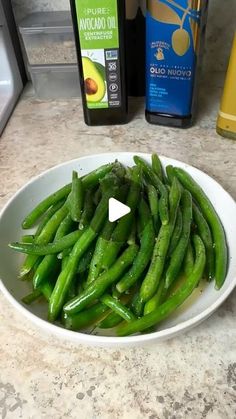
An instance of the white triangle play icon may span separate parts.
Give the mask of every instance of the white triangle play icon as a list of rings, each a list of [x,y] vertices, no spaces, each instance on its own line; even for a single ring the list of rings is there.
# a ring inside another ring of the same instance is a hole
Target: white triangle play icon
[[[131,212],[131,211],[130,207],[122,203],[114,198],[110,198],[109,201],[109,221],[112,222],[113,222],[121,218]]]

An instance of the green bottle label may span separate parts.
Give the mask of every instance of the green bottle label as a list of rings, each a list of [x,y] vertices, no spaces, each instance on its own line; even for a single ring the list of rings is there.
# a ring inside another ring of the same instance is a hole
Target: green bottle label
[[[90,109],[107,108],[115,108],[121,106],[121,84],[120,67],[119,44],[119,34],[118,19],[117,0],[94,0],[90,2],[87,0],[76,0],[76,9],[81,51],[84,82],[84,87],[86,96],[87,106]]]

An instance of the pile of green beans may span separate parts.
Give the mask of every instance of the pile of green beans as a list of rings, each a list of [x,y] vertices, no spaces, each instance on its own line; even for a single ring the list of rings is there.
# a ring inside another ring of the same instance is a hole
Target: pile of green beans
[[[48,321],[61,323],[63,327],[76,331],[85,331],[111,329],[120,337],[140,332],[150,333],[150,328],[156,327],[160,322],[171,314],[190,296],[201,280],[215,281],[215,289],[221,288],[226,278],[228,259],[227,243],[223,226],[212,204],[202,189],[186,171],[178,167],[168,166],[164,169],[159,156],[153,153],[150,165],[139,156],[134,156],[134,166],[130,168],[124,166],[117,161],[103,166],[80,178],[74,169],[71,182],[46,198],[33,209],[22,222],[22,229],[30,229],[35,226],[35,233],[22,236],[21,241],[8,244],[10,248],[27,255],[19,273],[19,279],[29,281],[31,292],[21,299],[24,304],[40,303],[44,298],[48,304]],[[131,207],[131,212],[116,222],[109,222],[108,217],[108,201],[112,196]]]

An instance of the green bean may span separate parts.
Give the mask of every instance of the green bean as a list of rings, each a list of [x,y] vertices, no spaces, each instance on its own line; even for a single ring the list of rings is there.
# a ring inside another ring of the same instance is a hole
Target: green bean
[[[168,224],[169,220],[168,196],[168,191],[166,187],[159,178],[153,171],[149,165],[141,158],[138,156],[134,156],[134,162],[143,169],[143,170],[151,184],[155,186],[155,188],[157,188],[160,193],[159,208],[159,213],[162,224],[164,225]]]
[[[96,279],[99,275],[102,269],[102,260],[108,244],[108,242],[110,238],[115,225],[115,223],[112,223],[108,221],[105,224],[101,233],[97,240],[95,250],[90,264],[88,276],[87,281],[87,286]]]
[[[29,294],[22,298],[22,302],[28,305],[32,304],[34,302],[42,296],[42,294],[41,290],[37,289],[38,290],[35,290]]]
[[[39,236],[46,225],[51,218],[65,203],[65,199],[63,199],[53,205],[45,212],[41,218],[36,230],[35,237],[36,238]]]
[[[23,243],[32,244],[34,242],[35,236],[33,235],[23,235],[21,238],[21,242]]]
[[[144,305],[145,304],[143,300],[140,295],[140,293],[139,291],[134,294],[131,305],[132,310],[137,317],[141,317],[143,315]]]
[[[39,236],[37,236],[34,242],[34,243],[39,245],[46,244],[53,238],[62,220],[64,219],[68,212],[67,206],[66,202],[62,207],[55,212],[53,216],[49,219],[47,223],[42,230]],[[33,267],[38,258],[36,254],[31,254],[26,257],[26,258],[20,270],[20,277],[22,277],[29,272]],[[28,244],[28,246],[34,246],[34,244],[32,245]],[[27,244],[23,245],[27,247]]]
[[[95,231],[100,230],[103,223],[101,224],[99,217],[99,210],[102,215],[104,215],[104,211],[106,211],[106,216],[108,213],[108,207],[109,199],[112,197],[117,197],[119,193],[119,189],[121,181],[118,177],[113,174],[115,173],[109,173],[101,180],[100,184],[103,192],[101,200],[96,210],[96,212],[92,219],[90,223],[90,227]],[[97,209],[101,206],[100,210]]]
[[[187,278],[190,275],[193,269],[194,265],[194,258],[193,249],[191,243],[191,241],[189,241],[186,253],[184,259],[184,272]]]
[[[87,285],[97,278],[102,270],[102,263],[104,255],[116,223],[112,223],[108,221],[105,224],[101,233],[97,240],[95,250],[91,261],[87,280],[86,285]],[[125,197],[127,190],[121,187],[119,191],[119,196],[122,201]],[[113,182],[111,186],[114,186],[114,182],[118,187],[120,180],[116,177],[115,181]],[[103,189],[109,187],[108,183],[105,186],[103,181]],[[114,173],[113,175],[113,181],[114,179]],[[104,180],[105,182],[105,177]]]
[[[124,170],[123,166],[119,165],[118,166],[117,170],[114,170],[109,173],[101,180],[100,185],[101,192],[104,193],[104,191],[106,191],[110,189],[108,188],[120,187],[123,181]]]
[[[182,195],[181,201],[183,208],[183,225],[181,237],[173,253],[172,253],[165,277],[165,288],[169,288],[172,283],[178,275],[180,271],[189,241],[191,228],[192,218],[192,197],[190,193],[185,189]]]
[[[33,283],[34,289],[36,289],[47,280],[54,274],[54,275],[58,274],[60,268],[60,264],[58,259],[57,259],[56,255],[47,255],[42,260],[34,274],[33,279]]]
[[[72,229],[74,224],[72,219],[71,218],[70,214],[67,214],[63,220],[61,222],[56,232],[54,240],[55,243],[59,240],[66,236],[68,232]]]
[[[53,286],[51,282],[47,281],[41,285],[40,289],[46,300],[49,301],[51,297],[53,290]]]
[[[107,163],[109,164],[105,164],[94,170],[89,173],[83,177],[82,176],[82,181],[84,190],[85,190],[91,187],[97,186],[100,180],[104,178],[114,167],[116,163]]]
[[[57,265],[58,261],[57,256],[54,254],[47,254],[43,259],[36,271],[33,278],[33,285],[35,289],[39,287],[51,274],[54,270]],[[54,244],[58,240],[62,239],[64,235],[65,234],[70,230],[73,224],[73,222],[70,215],[68,214],[64,219],[59,226],[54,239]]]
[[[148,199],[152,217],[155,230],[157,233],[159,226],[159,205],[158,194],[156,189],[153,185],[149,184],[147,186],[147,191]]]
[[[98,298],[102,296],[107,289],[114,283],[115,283],[122,274],[132,263],[137,253],[138,249],[136,245],[133,245],[128,247],[116,261],[109,270],[104,273],[98,277],[95,281],[93,281],[85,291],[74,299],[67,303],[64,307],[64,311],[73,314],[78,312],[85,308],[89,304],[93,302]]]
[[[33,209],[25,218],[22,223],[22,228],[25,229],[31,228],[35,223],[41,216],[50,206],[55,204],[59,201],[68,196],[71,191],[71,183],[70,183],[52,194],[46,198]],[[110,163],[102,166],[86,175],[82,179],[83,186],[85,190],[86,189],[97,184],[101,178],[103,178],[106,174],[112,170],[114,164]]]
[[[56,254],[74,245],[78,239],[83,235],[83,231],[79,230],[76,230],[72,232],[59,239],[54,242],[49,243],[45,244],[35,244],[19,243],[17,242],[9,244],[9,247],[19,252],[25,253],[31,255],[41,255],[43,256],[52,254]]]
[[[102,302],[104,304],[121,317],[128,322],[129,322],[136,319],[136,318],[133,313],[118,300],[112,297],[108,294],[104,294],[100,299]]]
[[[188,173],[182,169],[178,168],[175,168],[175,173],[178,178],[185,188],[189,190],[199,206],[204,216],[210,227],[212,234],[214,242],[215,260],[215,285],[217,289],[220,289],[224,283],[227,272],[228,260],[228,252],[226,239],[225,232],[219,217],[214,208],[211,202],[202,189]]]
[[[67,203],[66,203],[56,212],[55,212],[43,229],[40,234],[36,239],[35,242],[37,244],[47,244],[54,236],[59,226],[68,213]]]
[[[123,320],[117,313],[113,312],[106,316],[104,320],[103,320],[98,324],[98,328],[105,329],[113,328],[114,327],[121,323]]]
[[[195,250],[196,257],[195,258],[194,268],[191,274],[177,292],[171,297],[162,304],[155,310],[139,319],[131,322],[124,325],[118,326],[117,332],[118,336],[124,336],[140,332],[149,328],[157,324],[163,320],[167,317],[181,305],[191,294],[198,284],[202,276],[205,266],[206,258],[204,245],[202,241],[199,236],[195,235],[193,239]]]
[[[108,220],[105,224],[101,233],[97,240],[95,250],[90,264],[88,276],[86,284],[87,285],[97,278],[102,270],[102,266],[103,258],[107,248],[112,233],[116,225],[115,221],[112,223]],[[127,188],[122,186],[119,190],[119,199],[123,201],[123,199],[125,199],[127,192]]]
[[[26,304],[29,305],[33,303],[41,297],[44,296],[46,299],[48,301],[51,295],[52,290],[52,286],[49,284],[43,284],[45,285],[41,288],[38,288],[29,294],[24,297],[23,297],[21,301]]]
[[[91,245],[89,249],[88,249],[80,260],[78,264],[77,273],[78,274],[80,275],[87,272],[89,268],[94,252],[95,248],[94,244]]]
[[[77,281],[77,288],[76,295],[77,295],[81,294],[84,290],[85,289],[86,277],[87,274],[82,273],[78,275],[77,276],[78,280]],[[67,299],[65,299],[65,302],[70,301]]]
[[[63,313],[63,323],[66,328],[72,330],[76,331],[87,328],[97,323],[100,319],[104,317],[105,314],[110,312],[106,305],[101,303],[97,303],[88,309],[81,312],[77,314],[71,315],[67,313]]]
[[[169,296],[169,290],[167,289],[163,286],[162,291],[160,298],[160,304],[162,304],[166,301],[168,296]],[[166,278],[163,278],[163,283],[165,279]]]
[[[51,300],[50,300],[48,317],[50,321],[54,321],[59,314],[65,301],[66,295],[72,281],[77,271],[79,261],[96,236],[96,232],[89,227],[82,235],[77,241],[74,246],[66,264],[64,268],[61,272],[58,278],[55,286],[53,292]]]
[[[64,270],[69,259],[69,255],[67,256],[66,256],[62,259],[61,264],[61,270]]]
[[[81,217],[81,213],[83,206],[83,184],[81,178],[78,178],[78,174],[75,170],[72,173],[72,185],[69,202],[69,207],[71,219],[76,222],[79,222]]]
[[[147,274],[141,286],[140,295],[143,301],[146,302],[154,295],[158,287],[159,283],[164,267],[166,256],[168,249],[170,237],[170,225],[165,225],[167,226],[162,225],[159,232],[154,248],[153,252],[150,266]]]
[[[111,288],[111,293],[112,297],[118,300],[119,299],[121,295],[116,288],[115,284],[113,284]],[[134,244],[136,243],[131,243]]]
[[[77,295],[77,279],[76,275],[73,279],[73,280],[70,285],[67,293],[66,300],[64,301],[69,301]],[[65,264],[64,267],[66,266]],[[68,259],[67,260],[68,262]]]
[[[162,164],[160,160],[158,155],[156,154],[152,154],[151,161],[152,159],[152,169],[156,175],[160,178],[161,181],[164,181],[163,170]]]
[[[65,267],[61,272],[58,278],[54,288],[53,293],[50,300],[49,307],[49,312],[48,316],[50,321],[54,321],[58,316],[60,312],[65,301],[66,295],[71,283],[72,282],[77,270],[79,261],[92,243],[101,229],[105,219],[107,215],[108,207],[108,200],[114,191],[110,191],[110,192],[104,195],[101,200],[96,210],[93,218],[91,222],[89,227],[84,231],[82,235],[75,244],[70,255],[67,263]]]
[[[113,264],[121,248],[125,243],[127,241],[132,228],[132,223],[134,219],[134,215],[136,207],[137,207],[140,194],[141,177],[140,168],[134,167],[131,172],[131,183],[126,201],[126,205],[132,209],[130,213],[120,219],[114,230],[112,234],[102,261],[102,267],[105,271]]]
[[[181,189],[178,181],[175,179],[171,187],[170,194],[170,220],[169,224],[161,226],[154,248],[152,257],[148,272],[142,283],[141,287],[140,292],[141,299],[145,302],[151,299],[156,292],[162,275],[169,246],[171,236],[174,228],[176,217],[177,212],[181,196]]]
[[[198,230],[198,234],[199,234],[205,246],[206,252],[206,265],[207,273],[209,281],[211,281],[214,277],[214,268],[215,264],[213,240],[212,239],[212,235],[209,226],[202,213],[195,203],[193,203],[193,218]]]
[[[170,219],[172,224],[171,229],[172,235],[173,233],[173,232],[176,220],[178,209],[176,211],[176,203],[179,204],[181,199],[182,193],[182,187],[180,183],[176,177],[175,177],[170,188],[169,197],[170,215]],[[179,205],[177,205],[177,208],[179,208]]]
[[[160,197],[159,204],[159,212],[161,221],[163,225],[165,225],[169,223],[168,203],[168,193],[167,189],[164,191],[163,191]]]
[[[171,186],[174,176],[175,176],[174,171],[174,167],[172,165],[168,165],[167,167],[166,165],[166,172],[168,181]]]
[[[56,192],[49,196],[34,208],[25,218],[22,223],[22,228],[24,229],[28,229],[32,227],[35,223],[48,209],[49,207],[49,211],[51,206],[56,204],[69,195],[71,188],[71,184],[70,184],[63,187]]]
[[[130,245],[135,244],[136,242],[136,223],[135,218],[133,221],[131,230],[127,240],[127,244]]]
[[[181,209],[179,207],[177,214],[176,222],[170,242],[169,248],[168,251],[168,256],[169,258],[175,249],[180,239],[182,231],[183,224],[182,213]]]
[[[94,191],[91,189],[90,189],[86,191],[84,202],[84,207],[81,216],[79,224],[79,230],[84,230],[89,224],[93,216],[95,209],[94,203],[93,201]]]
[[[93,201],[95,205],[96,206],[97,206],[102,196],[102,191],[100,186],[99,188],[97,188],[93,196]]]
[[[182,273],[181,271],[179,275],[174,282],[170,287],[169,289],[164,288],[165,293],[164,296],[164,300],[166,300],[175,295],[177,291],[181,288],[186,281],[187,280],[187,276],[185,275],[184,271],[184,269]]]
[[[32,304],[35,301],[41,297],[44,296],[47,301],[49,301],[52,291],[52,284],[50,283],[44,283],[42,287],[35,290],[31,293],[22,298],[22,302],[23,302],[28,305]]]
[[[144,315],[148,314],[157,309],[161,303],[162,301],[164,286],[165,283],[164,276],[163,276],[160,281],[156,292],[152,298],[148,301],[146,303],[144,307]]]
[[[99,328],[104,329],[112,328],[116,326],[121,322],[123,321],[122,317],[113,311],[114,312],[109,313],[108,312],[106,316],[98,325]],[[119,298],[121,299],[122,304],[126,304],[125,305],[129,304],[133,297],[133,293],[131,291],[131,293],[120,296],[119,294]]]
[[[72,251],[72,247],[70,247],[63,249],[59,254],[58,252],[57,257],[60,261],[61,260],[70,255],[71,251]]]
[[[107,245],[107,241],[101,236],[100,236],[97,241],[94,253],[89,267],[89,271],[87,281],[87,286],[97,278],[102,269],[101,264],[101,263],[105,249]]]
[[[43,258],[41,257],[40,256],[34,264],[30,272],[29,272],[25,275],[22,277],[19,278],[23,281],[32,281],[33,277],[34,274],[37,268],[41,262]]]
[[[121,293],[125,292],[127,290],[136,283],[137,280],[139,279],[146,268],[151,258],[154,246],[155,240],[155,234],[150,212],[149,208],[144,199],[142,199],[139,206],[139,216],[141,225],[140,242],[140,249],[130,269],[120,281],[116,285],[117,290]]]
[[[102,270],[104,271],[109,269],[115,261],[123,245],[123,243],[110,240],[107,244],[106,252],[103,254],[102,261]]]

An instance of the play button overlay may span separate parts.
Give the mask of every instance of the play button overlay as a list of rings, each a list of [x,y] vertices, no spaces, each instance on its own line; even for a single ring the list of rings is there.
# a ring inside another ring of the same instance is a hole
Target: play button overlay
[[[109,214],[108,212],[109,217],[109,221],[112,222],[116,221],[131,212],[131,208],[126,205],[122,203],[114,198],[110,198],[109,201]]]

